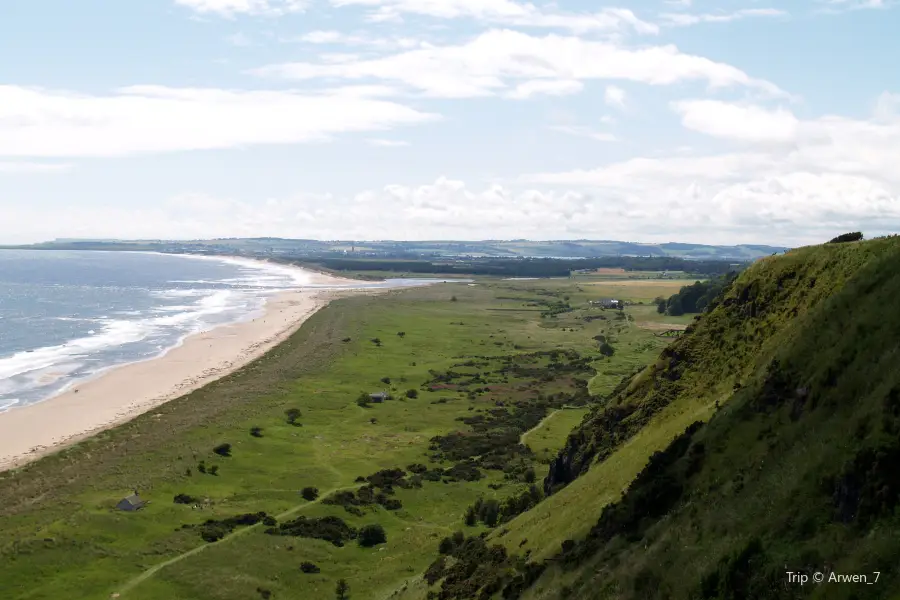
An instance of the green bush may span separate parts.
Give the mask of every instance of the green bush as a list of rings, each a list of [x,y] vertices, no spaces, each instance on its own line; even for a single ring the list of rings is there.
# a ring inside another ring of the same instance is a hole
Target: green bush
[[[408,389],[405,393],[406,397],[412,399],[414,399],[418,397],[418,391],[415,389]]]
[[[363,526],[359,531],[358,536],[358,542],[361,547],[370,547],[384,543],[386,543],[387,539],[386,533],[383,527],[377,523]]]
[[[301,496],[305,499],[309,501],[313,501],[317,499],[319,495],[319,491],[318,488],[309,486],[310,487],[304,487],[301,492]]]

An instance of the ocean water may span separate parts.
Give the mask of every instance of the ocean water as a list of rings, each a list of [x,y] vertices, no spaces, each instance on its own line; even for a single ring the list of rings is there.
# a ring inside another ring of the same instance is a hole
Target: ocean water
[[[251,319],[261,314],[267,298],[280,291],[305,287],[335,287],[310,284],[310,274],[298,269],[250,260],[123,252],[0,250],[0,411],[46,399],[83,380],[118,365],[154,358],[180,344],[186,336],[222,325]],[[426,280],[391,280],[381,283],[362,282],[340,287],[401,287],[434,282]]]

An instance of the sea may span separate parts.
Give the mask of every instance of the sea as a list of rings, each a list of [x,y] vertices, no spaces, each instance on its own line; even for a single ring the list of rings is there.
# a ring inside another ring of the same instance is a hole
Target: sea
[[[400,287],[428,284],[436,280],[402,279],[334,286],[313,285],[310,272],[279,264],[236,258],[128,252],[30,250],[0,250],[0,412],[54,396],[75,384],[116,366],[155,358],[181,344],[186,337],[222,325],[254,319],[262,314],[266,299],[279,292],[300,288],[345,287]]]

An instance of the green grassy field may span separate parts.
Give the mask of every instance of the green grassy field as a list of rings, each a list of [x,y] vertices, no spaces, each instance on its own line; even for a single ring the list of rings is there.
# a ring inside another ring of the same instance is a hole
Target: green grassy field
[[[629,307],[625,318],[586,305],[604,291],[603,286],[584,286],[570,280],[504,281],[480,279],[478,285],[442,285],[339,300],[312,317],[292,338],[261,359],[219,381],[72,448],[0,477],[0,581],[6,598],[109,598],[160,599],[255,598],[267,590],[276,598],[328,598],[341,577],[350,583],[354,600],[387,598],[414,583],[435,556],[439,539],[462,527],[463,511],[479,497],[507,498],[528,487],[520,480],[487,468],[481,481],[428,480],[419,488],[395,490],[402,509],[368,508],[361,517],[321,501],[331,491],[360,488],[357,477],[418,462],[437,469],[431,438],[467,428],[458,419],[488,413],[502,403],[528,403],[535,393],[563,392],[571,388],[568,378],[548,383],[517,374],[493,375],[491,390],[473,393],[470,385],[426,386],[434,372],[465,371],[459,364],[467,358],[521,356],[549,350],[572,350],[587,358],[598,374],[590,383],[593,393],[609,393],[623,373],[656,354],[669,342],[635,323],[659,320],[650,304]],[[387,531],[388,543],[368,550],[351,543],[339,548],[319,539],[265,535],[263,525],[240,527],[223,540],[209,544],[201,541],[196,528],[181,527],[259,510],[278,518],[338,516],[353,527],[379,522]],[[561,447],[568,432],[587,411],[583,409],[561,409],[527,437],[540,483],[547,459]],[[151,504],[134,514],[114,510],[114,503],[135,489]],[[359,394],[388,388],[394,399],[364,408],[355,403]],[[598,354],[596,335],[608,335],[617,352],[610,358]],[[305,485],[319,488],[320,499],[309,503],[298,494]],[[171,501],[177,493],[202,499],[197,508]],[[301,410],[300,427],[287,424],[284,414],[290,407]],[[551,302],[569,302],[566,312],[541,316]],[[306,560],[321,566],[321,574],[303,574],[298,568]],[[232,444],[231,457],[217,456],[211,449],[222,443]],[[540,373],[550,365],[544,358],[523,365]],[[216,475],[199,473],[199,462],[219,468]],[[262,428],[262,438],[249,435],[252,427]],[[406,398],[408,388],[418,390],[417,398]],[[630,297],[648,303],[653,297]]]

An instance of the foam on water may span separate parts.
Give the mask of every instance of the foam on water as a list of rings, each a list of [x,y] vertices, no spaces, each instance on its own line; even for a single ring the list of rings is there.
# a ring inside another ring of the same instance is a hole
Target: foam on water
[[[154,358],[181,344],[186,337],[221,325],[249,320],[260,315],[268,298],[280,292],[300,288],[375,288],[423,285],[448,280],[426,279],[399,279],[382,282],[354,282],[338,285],[313,284],[313,274],[290,266],[239,258],[159,255],[175,271],[183,264],[172,261],[207,261],[215,276],[161,278],[142,285],[132,282],[142,273],[133,269],[122,272],[130,285],[117,285],[104,270],[104,280],[93,285],[72,281],[65,286],[46,276],[37,284],[38,294],[28,306],[38,303],[69,302],[70,309],[40,322],[58,322],[65,330],[50,330],[61,342],[32,347],[27,345],[3,356],[0,346],[0,411],[38,401],[64,391],[79,381],[95,376],[115,366]],[[26,313],[17,315],[21,324],[40,317]],[[5,316],[0,313],[0,340],[4,333]],[[119,262],[124,253],[112,253],[110,260]],[[100,314],[78,314],[98,309]],[[140,253],[142,262],[148,260],[147,253]],[[90,253],[91,260],[105,253]],[[64,278],[71,279],[69,270],[64,270]],[[86,305],[79,303],[83,295]],[[198,271],[194,268],[180,271]]]

